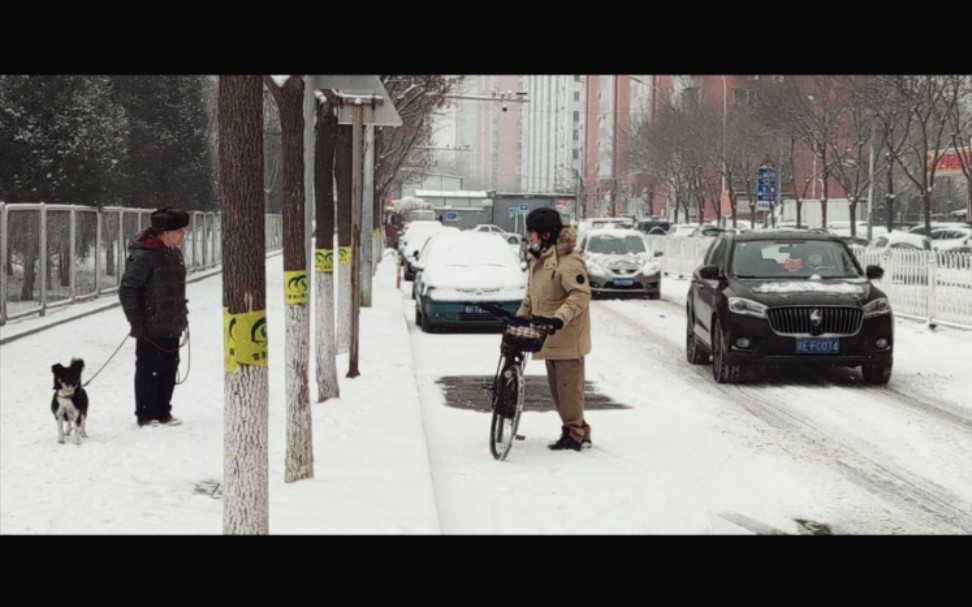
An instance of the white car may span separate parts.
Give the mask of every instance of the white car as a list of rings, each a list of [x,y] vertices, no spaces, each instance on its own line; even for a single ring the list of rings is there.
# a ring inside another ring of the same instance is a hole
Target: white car
[[[451,226],[446,226],[437,222],[424,222],[417,224],[400,238],[400,250],[402,255],[403,279],[407,281],[414,280],[415,276],[415,271],[412,264],[418,257],[420,252],[428,239],[433,235],[444,231],[461,232],[458,228]]]
[[[481,224],[469,229],[470,231],[492,233],[497,234],[504,238],[509,244],[520,245],[525,240],[524,237],[518,234],[506,231],[494,224]]]
[[[972,228],[960,227],[944,227],[931,230],[931,243],[933,248],[937,250],[944,250],[964,246],[968,246],[972,232]]]
[[[584,235],[579,244],[579,251],[586,263],[591,290],[593,295],[634,295],[655,299],[660,298],[661,269],[654,257],[661,255],[661,251],[653,252],[648,246],[646,237],[641,231],[634,229],[622,229],[607,228],[591,230]]]
[[[495,328],[502,326],[498,318],[478,307],[477,303],[488,302],[498,305],[514,315],[526,296],[526,275],[521,261],[502,238],[495,234],[462,232],[440,232],[429,239],[418,258],[412,263],[418,272],[414,284],[415,322],[425,332],[432,332],[441,327]]]
[[[886,252],[889,248],[902,249],[931,250],[931,241],[926,237],[916,233],[897,231],[877,235],[867,244],[866,249],[870,251],[876,250],[882,253]]]
[[[690,236],[699,228],[699,224],[673,224],[669,229],[666,236]]]

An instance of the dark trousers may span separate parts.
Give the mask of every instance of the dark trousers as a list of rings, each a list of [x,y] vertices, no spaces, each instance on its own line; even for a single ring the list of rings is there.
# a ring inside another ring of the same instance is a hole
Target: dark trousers
[[[136,409],[135,413],[138,421],[146,421],[154,419],[164,419],[171,415],[171,399],[176,381],[179,359],[179,338],[150,338],[154,344],[145,339],[137,339],[135,385]]]

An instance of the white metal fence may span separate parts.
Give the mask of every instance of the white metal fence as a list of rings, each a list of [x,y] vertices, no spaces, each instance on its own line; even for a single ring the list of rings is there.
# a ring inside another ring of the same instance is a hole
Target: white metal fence
[[[150,223],[151,209],[112,207],[96,208],[85,206],[36,203],[0,203],[0,326],[10,320],[34,314],[45,315],[48,309],[94,298],[117,290],[123,273],[128,241]],[[191,211],[191,220],[181,247],[188,273],[215,267],[221,263],[221,224],[219,213]],[[280,215],[266,215],[266,247],[268,251],[282,247],[282,221]]]
[[[877,265],[885,269],[883,278],[875,282],[888,296],[895,314],[925,321],[929,324],[943,324],[972,329],[972,254],[945,250],[924,251],[905,249],[890,249],[885,253],[868,251],[861,247],[850,247],[862,266]],[[702,262],[710,244],[715,240],[711,237],[696,237],[649,235],[647,239],[651,248],[665,252],[660,259],[664,274],[688,278]]]

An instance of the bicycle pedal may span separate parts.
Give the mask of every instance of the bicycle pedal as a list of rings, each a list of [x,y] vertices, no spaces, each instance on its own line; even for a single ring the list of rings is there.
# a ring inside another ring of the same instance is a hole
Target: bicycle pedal
[[[515,434],[515,439],[521,441],[526,439],[525,435],[517,434],[516,436]]]

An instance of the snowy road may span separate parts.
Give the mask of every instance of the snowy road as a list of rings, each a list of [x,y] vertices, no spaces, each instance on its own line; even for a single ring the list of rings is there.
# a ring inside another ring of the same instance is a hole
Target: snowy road
[[[482,474],[476,458],[487,458],[488,415],[449,408],[435,379],[449,375],[490,375],[496,368],[499,334],[424,334],[414,324],[408,283],[403,283],[404,312],[409,322],[443,532],[470,532],[470,520],[479,521],[472,532],[491,533],[561,532],[586,533],[715,533],[738,533],[741,526],[753,533],[920,534],[972,534],[972,412],[965,389],[968,361],[934,352],[939,347],[960,352],[972,341],[968,331],[934,332],[914,321],[898,320],[895,374],[887,387],[867,386],[857,370],[787,371],[747,385],[719,385],[712,380],[710,365],[689,365],[684,354],[686,281],[668,280],[661,301],[596,300],[592,308],[593,353],[587,359],[587,378],[598,390],[629,409],[588,411],[595,449],[578,454],[548,451],[545,444],[560,432],[555,412],[525,412],[520,428],[527,439],[516,443],[507,461],[495,463],[495,473]],[[543,376],[543,364],[530,361],[526,374]],[[481,445],[458,439],[479,431]],[[471,494],[480,496],[474,513],[468,512]]]

